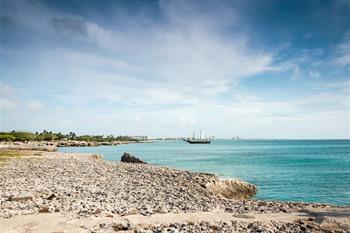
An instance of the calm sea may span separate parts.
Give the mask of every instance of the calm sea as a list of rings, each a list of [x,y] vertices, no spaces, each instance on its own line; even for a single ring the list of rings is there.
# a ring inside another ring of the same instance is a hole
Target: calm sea
[[[83,152],[102,153],[106,160],[119,160],[123,152],[128,152],[142,159],[148,163],[194,171],[213,173],[224,178],[238,177],[258,186],[259,190],[256,199],[313,202],[328,203],[338,205],[350,205],[350,140],[241,140],[237,141],[231,140],[216,140],[209,144],[195,145],[180,141],[168,141],[140,144],[133,144],[117,146],[83,147],[76,147],[60,148],[60,151],[69,152]]]

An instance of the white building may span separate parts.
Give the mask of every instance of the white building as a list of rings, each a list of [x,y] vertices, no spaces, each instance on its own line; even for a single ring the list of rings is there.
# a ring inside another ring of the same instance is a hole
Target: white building
[[[148,136],[131,136],[133,139],[141,141],[145,141],[150,139],[150,137]]]

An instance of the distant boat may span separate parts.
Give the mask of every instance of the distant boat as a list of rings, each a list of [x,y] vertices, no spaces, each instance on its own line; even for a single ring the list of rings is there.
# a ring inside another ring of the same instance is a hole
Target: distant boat
[[[209,139],[185,139],[183,140],[191,144],[210,144],[211,142],[211,140]]]
[[[204,133],[201,129],[200,131],[200,137],[198,138],[195,137],[195,132],[194,130],[192,138],[190,138],[184,139],[184,141],[189,143],[192,144],[210,144],[212,140],[212,138],[206,138],[204,137]]]

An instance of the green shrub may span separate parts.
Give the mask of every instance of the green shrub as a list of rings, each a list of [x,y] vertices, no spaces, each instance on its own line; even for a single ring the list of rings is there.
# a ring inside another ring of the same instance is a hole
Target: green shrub
[[[115,141],[138,141],[128,136],[118,136],[116,137],[112,135],[107,136],[101,135],[86,135],[78,136],[73,132],[68,133],[70,134],[64,135],[60,133],[53,133],[49,131],[44,130],[41,134],[37,132],[34,134],[30,132],[18,132],[14,131],[8,132],[0,132],[0,141],[31,141],[35,140],[40,141],[47,141],[67,139],[83,141],[87,141],[100,142],[106,141],[110,142]]]
[[[13,135],[15,137],[15,141],[26,141],[35,140],[36,136],[35,134],[28,132],[14,132],[10,134]]]
[[[1,132],[0,137],[0,141],[13,141],[17,138],[16,137],[10,134],[2,134]]]

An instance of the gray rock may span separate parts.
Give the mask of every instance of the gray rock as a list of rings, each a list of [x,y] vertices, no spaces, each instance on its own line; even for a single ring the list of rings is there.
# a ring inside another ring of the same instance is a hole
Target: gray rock
[[[124,152],[124,153],[121,158],[121,162],[135,163],[139,163],[146,164],[145,162],[136,157],[131,155],[128,153]]]

